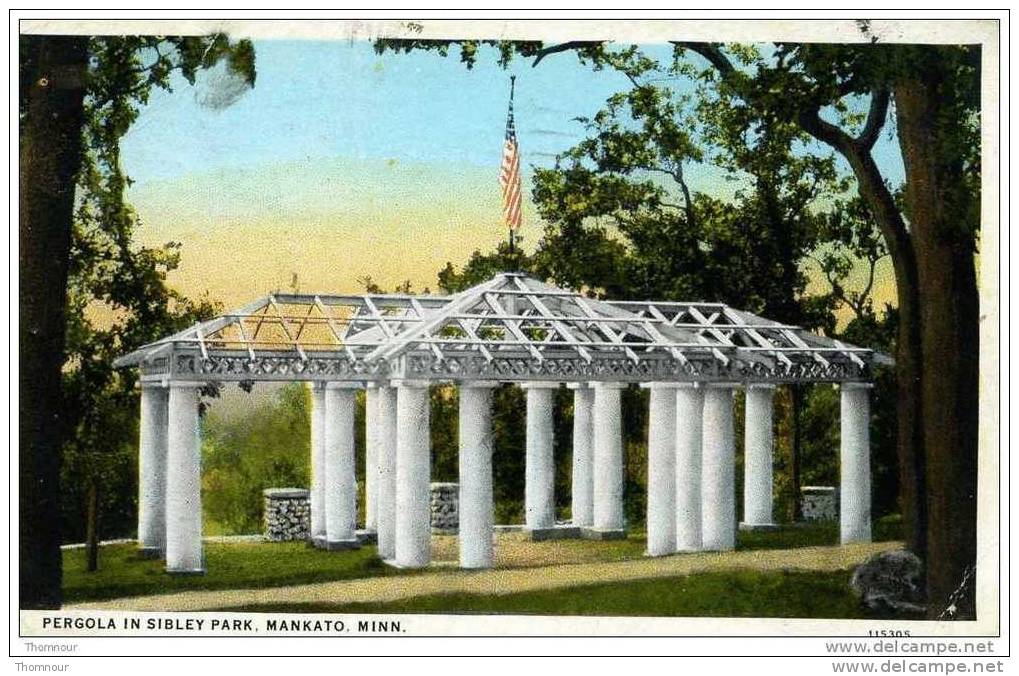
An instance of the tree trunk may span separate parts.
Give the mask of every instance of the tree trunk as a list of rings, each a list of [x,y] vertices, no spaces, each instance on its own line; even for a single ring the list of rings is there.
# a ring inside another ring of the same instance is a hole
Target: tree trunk
[[[975,233],[979,224],[966,222],[966,214],[979,214],[979,209],[967,209],[977,197],[965,192],[964,167],[956,150],[961,122],[951,115],[953,83],[950,72],[933,53],[924,72],[917,79],[900,84],[894,90],[901,148],[907,177],[905,196],[911,218],[920,294],[922,395],[926,465],[926,505],[929,516],[926,568],[930,617],[936,617],[953,601],[957,608],[956,618],[976,617],[972,591],[968,589],[961,600],[949,598],[960,587],[976,560],[979,343],[979,304],[975,268]]]
[[[21,608],[57,608],[61,603],[60,468],[61,423],[60,388],[65,332],[66,289],[74,203],[75,178],[80,165],[84,86],[87,57],[87,38],[81,37],[22,36],[20,173],[19,180],[19,527],[19,592]]]
[[[98,570],[99,528],[99,510],[98,489],[96,481],[90,480],[87,489],[86,522],[86,546],[87,572],[94,572]]]

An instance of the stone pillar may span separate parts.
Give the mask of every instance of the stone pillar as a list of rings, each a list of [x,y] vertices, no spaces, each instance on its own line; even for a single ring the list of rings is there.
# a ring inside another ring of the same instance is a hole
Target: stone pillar
[[[554,406],[554,392],[559,383],[528,383],[521,386],[526,390],[527,402],[526,428],[525,485],[525,528],[533,531],[553,528],[555,523],[554,481],[555,477],[553,412]]]
[[[326,409],[325,398],[325,384],[320,382],[308,383],[311,397],[310,425],[311,449],[310,478],[310,501],[311,509],[310,534],[312,541],[324,542],[326,537],[325,496],[325,413]]]
[[[676,444],[675,448],[676,494],[676,540],[675,551],[680,552],[698,551],[702,549],[702,504],[701,493],[702,471],[702,420],[704,404],[704,388],[692,383],[676,389]]]
[[[325,491],[326,548],[333,550],[355,548],[357,544],[356,532],[357,510],[357,485],[355,473],[355,435],[354,430],[356,399],[356,391],[362,385],[353,383],[331,383],[326,384],[325,395]]]
[[[840,502],[840,537],[842,544],[871,541],[871,482],[869,430],[870,414],[869,384],[859,383],[843,383],[841,387]]]
[[[460,568],[490,568],[493,561],[493,538],[494,516],[492,463],[493,442],[492,421],[492,389],[496,383],[465,383],[460,386],[459,397],[459,522],[458,535]]]
[[[366,391],[365,402],[365,439],[366,443],[365,458],[365,506],[364,523],[366,531],[377,531],[378,468],[379,425],[378,412],[379,402],[378,387],[374,384],[369,384]]]
[[[624,535],[622,430],[621,419],[621,390],[627,386],[621,383],[594,383],[593,433],[594,455],[593,501],[593,530],[605,537],[620,537]]]
[[[378,553],[381,558],[388,560],[395,559],[396,497],[397,420],[397,389],[389,386],[379,386],[377,395],[378,399],[378,459],[379,473],[377,483],[376,511],[378,536]]]
[[[138,535],[139,554],[147,558],[159,558],[165,555],[166,541],[166,473],[167,468],[168,392],[167,387],[151,383],[141,384],[139,456]]]
[[[168,398],[166,497],[166,570],[172,573],[193,573],[204,572],[202,541],[201,472],[200,430],[198,410],[198,385],[190,383],[171,383]]]
[[[643,386],[650,390],[648,433],[647,488],[647,555],[658,556],[671,554],[675,551],[676,539],[676,467],[675,463],[676,425],[676,389],[671,383],[650,383]]]
[[[745,444],[744,517],[743,526],[749,529],[773,527],[773,397],[775,389],[773,385],[763,384],[747,385],[745,412]]]
[[[712,551],[734,550],[736,525],[735,502],[735,456],[733,418],[733,384],[717,383],[706,386],[703,412],[702,433],[702,532],[703,548]]]
[[[574,392],[573,446],[572,459],[571,502],[572,525],[590,528],[593,524],[593,430],[592,416],[594,399],[594,392],[587,384],[577,383],[569,386]]]
[[[430,473],[430,405],[428,383],[416,381],[398,381],[397,386],[397,433],[395,563],[398,567],[415,568],[428,566],[430,560],[430,504],[429,495]]]

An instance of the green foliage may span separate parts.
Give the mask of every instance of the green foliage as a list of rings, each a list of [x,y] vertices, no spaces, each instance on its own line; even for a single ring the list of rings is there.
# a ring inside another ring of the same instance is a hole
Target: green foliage
[[[276,397],[254,408],[226,416],[210,413],[203,422],[203,510],[210,530],[230,534],[260,533],[263,505],[262,490],[275,487],[306,487],[310,485],[310,395],[303,383],[290,383],[280,389]]]
[[[207,298],[192,300],[166,286],[166,276],[180,264],[180,244],[173,242],[157,248],[136,247],[131,240],[141,224],[135,212],[124,200],[124,191],[130,183],[120,164],[120,141],[155,87],[170,90],[170,75],[177,70],[192,84],[198,71],[224,59],[250,83],[254,82],[254,53],[250,42],[231,43],[224,35],[201,37],[92,37],[89,42],[89,66],[86,79],[85,118],[82,130],[83,160],[78,176],[68,286],[66,350],[62,389],[65,417],[62,476],[63,534],[65,540],[80,541],[84,534],[84,500],[89,484],[98,487],[101,507],[100,536],[107,537],[131,534],[136,506],[136,474],[134,470],[134,448],[137,438],[138,399],[135,373],[114,371],[111,363],[118,356],[210,316],[219,308]]]

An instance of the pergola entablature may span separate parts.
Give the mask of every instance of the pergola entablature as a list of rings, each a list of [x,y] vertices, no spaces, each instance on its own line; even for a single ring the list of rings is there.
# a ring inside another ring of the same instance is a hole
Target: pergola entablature
[[[873,365],[891,362],[883,355],[715,303],[603,301],[549,285],[518,273],[502,273],[485,283],[451,296],[282,294],[274,294],[148,345],[117,360],[116,366],[139,366],[144,381],[356,381],[368,383],[404,379],[450,382],[488,381],[515,382],[867,382],[873,379]]]

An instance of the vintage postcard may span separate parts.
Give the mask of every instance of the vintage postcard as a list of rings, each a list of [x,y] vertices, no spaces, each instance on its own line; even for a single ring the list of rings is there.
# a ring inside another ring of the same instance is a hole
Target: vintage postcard
[[[1001,93],[1001,14],[938,17],[813,15],[712,17],[599,15],[477,20],[433,13],[251,19],[227,13],[164,18],[13,13],[18,111],[12,111],[18,258],[17,460],[10,478],[19,528],[11,537],[11,655],[21,671],[125,668],[115,660],[83,663],[80,656],[586,653],[817,656],[811,664],[789,660],[785,673],[1001,671],[1007,654],[1007,519],[997,487],[1008,467],[999,428],[999,306]]]

